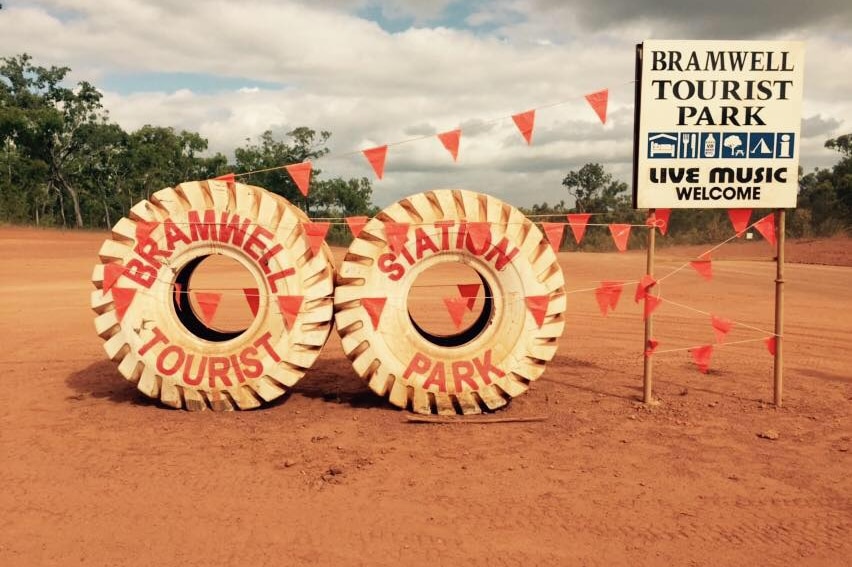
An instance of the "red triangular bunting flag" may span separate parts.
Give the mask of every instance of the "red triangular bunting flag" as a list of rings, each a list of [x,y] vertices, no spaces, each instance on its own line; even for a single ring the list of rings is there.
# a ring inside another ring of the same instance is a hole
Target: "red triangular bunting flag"
[[[621,282],[614,282],[604,281],[595,291],[596,300],[602,315],[606,317],[609,311],[614,311],[617,305],[623,288]]]
[[[104,272],[102,286],[102,293],[106,294],[114,285],[120,277],[124,274],[125,268],[122,264],[116,263],[109,263],[104,266]]]
[[[473,245],[475,250],[483,250],[490,241],[491,233],[490,223],[486,222],[468,222],[467,227],[468,237]]]
[[[702,373],[708,373],[710,360],[713,350],[713,346],[711,345],[698,346],[688,350],[692,355],[694,362]]]
[[[442,298],[457,330],[462,329],[462,323],[465,311],[467,310],[467,306],[468,300],[463,297],[450,297],[446,298]]]
[[[645,300],[643,314],[643,320],[647,320],[658,307],[663,300],[659,297],[650,295],[646,295]]]
[[[533,316],[533,317],[540,329],[544,322],[550,299],[546,294],[542,296],[529,296],[525,298],[527,308]]]
[[[368,220],[368,217],[364,216],[353,216],[351,217],[347,217],[346,220],[348,226],[353,236],[353,237],[357,238],[364,227]]]
[[[203,322],[208,326],[211,324],[217,310],[222,297],[222,293],[216,292],[195,292],[196,300],[200,308]]]
[[[643,299],[647,297],[649,289],[657,283],[655,279],[650,274],[644,274],[640,280],[637,285],[634,296],[634,301],[637,303]]]
[[[409,223],[400,223],[393,221],[385,221],[384,226],[386,237],[390,248],[394,253],[399,254],[405,247],[408,237]]]
[[[228,173],[212,178],[215,180],[225,181],[229,183],[234,183],[235,181],[235,174],[233,173]]]
[[[568,214],[567,217],[569,224],[571,228],[577,244],[579,245],[584,236],[588,222],[591,217],[591,213],[577,213],[575,214]]]
[[[258,288],[242,288],[247,302],[253,316],[257,315],[259,307],[259,292]]]
[[[373,325],[374,330],[378,329],[380,318],[388,298],[381,297],[379,298],[361,298],[361,304],[367,312]]]
[[[301,224],[309,243],[309,246],[314,256],[318,254],[324,242],[330,226],[330,222],[302,222]]]
[[[658,341],[652,338],[650,338],[647,343],[645,351],[645,356],[651,356],[656,350],[659,345]]]
[[[728,209],[728,215],[738,238],[742,236],[749,225],[749,221],[752,213],[752,209]]]
[[[666,235],[669,227],[669,222],[671,214],[671,209],[656,209],[655,212],[655,216],[657,223],[656,225],[662,235]]]
[[[146,242],[155,228],[159,225],[159,222],[153,221],[137,221],[135,232],[136,242],[137,246],[142,243]]]
[[[602,282],[602,286],[609,290],[609,306],[610,310],[614,311],[617,306],[620,297],[623,289],[623,282],[607,281]]]
[[[603,124],[606,124],[607,113],[608,89],[604,89],[584,96],[592,108],[596,113]]]
[[[447,132],[441,133],[437,135],[442,144],[449,152],[452,156],[454,161],[457,161],[458,152],[461,133],[461,128]]]
[[[774,213],[771,213],[757,221],[754,226],[767,241],[773,246],[777,245],[775,222],[775,217]]]
[[[709,281],[713,279],[712,270],[712,263],[710,259],[701,259],[690,262],[690,266],[704,278]]]
[[[118,321],[121,321],[134,298],[137,290],[133,288],[129,288],[113,287],[112,289],[113,301]]]
[[[381,146],[361,151],[372,167],[379,180],[383,178],[387,149],[387,145]]]
[[[287,329],[292,330],[302,305],[304,297],[302,296],[277,296],[278,304]]]
[[[542,222],[542,227],[553,250],[558,253],[561,246],[565,224],[563,223],[558,223]]]
[[[175,302],[178,309],[182,309],[182,301],[183,297],[182,284],[178,283],[174,283],[174,288]]]
[[[307,161],[296,164],[288,165],[285,168],[288,173],[300,191],[304,196],[308,196],[309,190],[310,180],[312,169],[312,165],[310,161]]]
[[[531,144],[534,126],[535,116],[535,110],[530,110],[525,112],[513,115],[512,118],[518,129],[529,145]]]
[[[608,313],[609,309],[610,302],[609,295],[610,290],[609,290],[602,286],[599,286],[595,291],[595,297],[602,315],[606,317]]]
[[[666,235],[668,228],[669,219],[671,214],[671,209],[656,209],[648,218],[646,222],[648,226],[656,227],[662,235]]]
[[[723,343],[727,335],[731,330],[733,326],[733,321],[724,318],[711,315],[711,322],[717,343]]]
[[[664,237],[669,230],[669,220],[672,215],[672,209],[658,209],[654,212],[654,216],[657,217],[657,226],[660,230],[660,235],[661,233]]]
[[[765,343],[768,351],[770,355],[775,356],[776,354],[777,341],[775,336],[765,338]]]
[[[611,290],[602,285],[595,290],[595,297],[602,315],[606,317],[610,308],[611,301],[610,296]]]
[[[620,252],[625,252],[627,249],[631,225],[627,224],[610,224],[609,227],[611,233],[615,244],[617,248]]]
[[[478,283],[474,284],[458,284],[457,286],[460,294],[466,301],[466,306],[469,311],[472,311],[475,305],[476,300],[478,296],[481,284]]]

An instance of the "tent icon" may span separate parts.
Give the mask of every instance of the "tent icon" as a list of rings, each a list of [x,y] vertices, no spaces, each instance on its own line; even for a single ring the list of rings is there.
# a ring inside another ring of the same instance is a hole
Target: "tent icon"
[[[767,154],[771,152],[771,150],[767,143],[765,139],[760,139],[757,144],[752,150],[753,153],[763,154]]]
[[[750,158],[774,158],[775,137],[775,133],[751,133],[749,137],[748,153]]]

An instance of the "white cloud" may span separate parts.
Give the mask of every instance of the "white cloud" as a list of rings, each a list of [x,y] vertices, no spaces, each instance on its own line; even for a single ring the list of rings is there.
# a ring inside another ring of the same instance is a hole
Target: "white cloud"
[[[323,0],[307,2],[167,0],[47,0],[5,6],[0,15],[0,54],[31,53],[39,64],[71,65],[74,78],[97,82],[107,74],[160,72],[205,74],[288,85],[279,91],[249,87],[211,94],[186,90],[122,94],[107,91],[104,101],[113,119],[129,130],[148,123],[200,131],[215,151],[229,152],[267,129],[281,132],[300,125],[332,131],[332,154],[317,164],[327,176],[372,176],[358,149],[463,127],[459,163],[454,162],[435,138],[390,147],[385,180],[375,183],[375,201],[382,205],[409,193],[440,186],[456,186],[491,192],[519,205],[567,197],[559,182],[569,170],[599,160],[623,181],[631,178],[633,45],[645,38],[673,32],[683,37],[712,32],[712,25],[693,23],[685,11],[646,11],[641,19],[610,17],[597,3],[509,0],[487,3],[467,16],[468,24],[499,26],[493,33],[428,26],[448,1],[431,3],[399,0],[381,6],[387,17],[411,18],[417,27],[393,34],[355,14],[377,3],[362,0]],[[852,53],[848,33],[832,26],[830,33],[787,25],[780,34],[807,39],[805,118],[822,117],[811,122],[813,137],[803,139],[803,167],[831,165],[837,156],[821,146],[826,138],[849,130],[852,123]],[[561,101],[565,104],[539,110],[533,146],[527,147],[508,117],[513,113]],[[610,122],[604,128],[581,96],[604,87],[611,87]],[[816,10],[802,25],[824,25],[826,10]],[[771,34],[771,27],[763,26],[758,33]],[[732,17],[753,17],[740,11]]]

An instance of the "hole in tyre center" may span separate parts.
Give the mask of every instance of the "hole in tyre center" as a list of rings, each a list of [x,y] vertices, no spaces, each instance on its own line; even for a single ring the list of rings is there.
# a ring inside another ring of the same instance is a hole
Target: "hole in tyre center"
[[[201,339],[213,342],[224,342],[240,336],[250,327],[255,318],[249,298],[244,290],[257,289],[258,285],[251,273],[235,259],[219,254],[213,254],[192,259],[178,272],[172,290],[172,298],[175,312],[179,321],[189,333]]]
[[[414,328],[424,339],[438,346],[449,347],[461,346],[470,342],[480,335],[488,325],[493,315],[493,301],[491,289],[484,278],[474,269],[463,263],[450,262],[432,266],[421,272],[413,283],[407,298],[407,307],[410,320]]]

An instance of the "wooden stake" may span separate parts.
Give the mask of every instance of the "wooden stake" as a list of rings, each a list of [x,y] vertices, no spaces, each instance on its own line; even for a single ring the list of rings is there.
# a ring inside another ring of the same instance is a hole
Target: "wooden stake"
[[[409,423],[416,423],[420,424],[424,423],[441,424],[479,424],[502,423],[525,422],[537,422],[544,421],[548,418],[544,416],[538,416],[498,417],[494,418],[484,417],[447,416],[429,415],[408,415],[405,420]]]
[[[643,384],[643,402],[649,404],[653,402],[653,376],[652,357],[646,354],[650,340],[652,339],[653,329],[652,315],[650,313],[645,317],[644,338],[644,342],[642,350],[644,361]],[[648,245],[646,265],[646,274],[653,276],[655,255],[655,247],[656,223],[652,223],[649,229]],[[649,209],[649,219],[655,215],[655,209]]]
[[[774,404],[778,407],[782,407],[783,383],[783,337],[784,315],[784,275],[785,253],[785,220],[786,213],[785,209],[778,209],[776,230],[777,242],[775,292],[775,330],[774,381],[773,385],[774,395]]]

